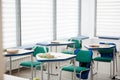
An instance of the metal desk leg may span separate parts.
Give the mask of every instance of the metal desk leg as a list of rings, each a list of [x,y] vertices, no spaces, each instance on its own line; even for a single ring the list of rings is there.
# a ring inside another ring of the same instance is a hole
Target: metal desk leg
[[[50,50],[52,53],[52,46],[50,46]]]
[[[31,80],[33,80],[33,54],[31,54],[31,63],[32,61],[31,68]]]
[[[49,66],[51,66],[49,62],[48,63],[48,80],[50,80],[50,70]]]
[[[116,73],[115,80],[120,80],[120,76],[118,74],[118,68],[117,59],[118,55],[116,54],[115,58],[116,56]]]
[[[90,67],[91,73],[91,80],[93,80],[93,63],[91,63],[91,69]]]
[[[11,76],[12,72],[11,69],[12,71],[12,57],[10,55],[10,63],[9,61],[10,67],[9,73]]]
[[[115,79],[115,49],[114,47],[113,54],[113,75],[112,79]]]
[[[41,63],[41,80],[43,80],[43,63]]]
[[[60,65],[57,65],[61,63],[60,62],[55,63],[56,65],[55,69],[56,68],[57,70]],[[55,46],[55,51],[57,54],[57,46]]]
[[[76,64],[75,59],[73,59],[74,71],[74,80],[76,80],[76,66],[75,68]]]
[[[73,73],[74,78],[71,79],[74,80],[72,79],[76,80],[76,69],[75,65],[76,67],[76,62],[75,61],[77,60],[73,59],[72,62],[73,60],[74,70],[74,75]],[[74,55],[75,45],[76,44],[73,44],[73,51],[72,49],[73,53]],[[71,64],[71,61],[70,62]]]
[[[93,75],[94,77],[93,70],[93,62],[91,62],[91,68],[90,66],[91,76],[91,80],[93,80]],[[89,50],[91,54],[92,53],[93,54],[93,50]],[[93,57],[93,55],[91,56]]]

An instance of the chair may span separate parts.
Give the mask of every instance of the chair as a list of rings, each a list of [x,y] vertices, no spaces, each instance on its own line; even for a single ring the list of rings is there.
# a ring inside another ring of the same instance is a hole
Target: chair
[[[102,49],[98,50],[98,54],[100,55],[94,58],[93,57],[93,61],[96,61],[97,63],[97,72],[98,70],[98,62],[105,62],[110,63],[110,77],[111,75],[111,65],[112,67],[111,63],[113,60],[114,54],[115,56],[117,52],[116,45],[115,43],[108,43],[100,42],[100,44],[114,45],[116,46],[113,48],[106,49],[108,48],[104,49]],[[117,58],[116,60],[116,66],[117,64]],[[117,65],[116,68],[117,70]],[[115,51],[115,55],[114,53]],[[113,64],[113,66],[114,66],[114,65]]]
[[[80,40],[74,39],[70,39],[67,41],[71,41],[75,42],[75,47],[73,44],[67,45],[66,50],[62,51],[62,53],[67,54],[73,54],[74,53],[73,49],[80,49],[82,46],[82,41]],[[73,50],[70,50],[71,49]]]
[[[34,61],[33,62],[29,61],[24,61],[26,62],[21,62],[19,67],[21,66],[24,67],[31,68],[33,65],[33,69],[35,69],[35,78],[36,76],[36,69],[40,68],[40,62]],[[48,52],[48,48],[44,46],[36,46],[32,48],[34,50],[33,55],[33,57],[36,57],[37,54],[44,53]],[[20,67],[19,69],[18,67],[18,73],[20,71]]]
[[[80,51],[77,51],[76,57],[76,61],[79,62],[80,65],[79,66],[75,66],[76,72],[76,74],[78,74],[80,79],[87,79],[88,77],[89,76],[84,76],[84,74],[83,73],[87,71],[87,73],[90,69],[90,67],[92,59],[92,53],[91,53],[88,51],[82,50],[78,50]],[[61,80],[62,72],[63,71],[74,72],[74,66],[72,65],[68,66],[64,66],[61,68],[60,75],[60,80]],[[73,77],[72,78],[73,80]]]

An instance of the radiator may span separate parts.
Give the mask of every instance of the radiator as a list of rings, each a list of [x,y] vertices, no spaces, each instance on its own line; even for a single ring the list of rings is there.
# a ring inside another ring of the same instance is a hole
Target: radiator
[[[22,62],[26,61],[30,61],[31,60],[31,56],[29,55],[25,56],[21,56],[17,57],[12,57],[12,70],[17,69],[19,68],[19,64]],[[5,69],[7,72],[10,68],[10,64],[9,57],[8,57],[6,58],[5,59]]]

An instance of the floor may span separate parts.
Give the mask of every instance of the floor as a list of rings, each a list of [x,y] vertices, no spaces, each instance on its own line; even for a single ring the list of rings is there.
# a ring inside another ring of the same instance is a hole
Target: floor
[[[30,69],[25,69],[27,70],[22,71],[24,70],[20,71],[20,74],[19,75],[15,73],[13,75],[25,78],[30,78],[31,75],[30,72],[31,74]],[[101,73],[98,74],[94,76],[94,80],[109,80],[113,80],[111,79],[110,78],[108,74],[99,74]],[[71,74],[67,72],[63,72],[62,76],[63,74],[62,79],[63,80],[72,80],[71,76],[73,76]],[[53,76],[53,74],[50,78],[50,80],[59,80],[59,77],[57,76]],[[47,75],[45,71],[44,74],[44,80],[47,80]],[[40,78],[40,71],[37,71],[37,78]],[[77,80],[79,80],[78,77]],[[90,80],[89,78],[88,80]]]
[[[18,74],[17,72],[14,72],[13,75],[15,75],[15,76],[23,77],[23,78],[29,78],[30,80],[31,72],[30,69],[22,69],[20,70],[20,74]],[[113,80],[110,78],[109,72],[108,73],[102,73],[100,72],[101,70],[99,70],[99,73],[96,75],[94,76],[94,80]],[[72,74],[68,72],[63,72],[63,74],[62,74],[62,80],[72,80]],[[50,76],[50,80],[59,80],[59,76],[54,76],[54,75],[52,75]],[[36,77],[40,79],[41,78],[41,72],[38,69],[36,73],[37,73]],[[53,67],[54,68],[53,70],[52,73],[58,73],[59,74],[59,70],[58,69],[56,69]],[[44,75],[43,76],[44,76],[44,80],[47,80],[47,72],[46,71],[44,71]],[[100,66],[104,65],[104,64],[101,64]],[[89,78],[88,80],[90,80],[90,77]],[[79,80],[78,77],[77,80]],[[90,76],[90,75],[89,75]],[[116,80],[117,80],[117,79]]]

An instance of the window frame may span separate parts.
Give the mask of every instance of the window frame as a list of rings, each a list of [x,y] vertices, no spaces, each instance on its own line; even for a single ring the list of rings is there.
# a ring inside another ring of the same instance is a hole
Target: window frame
[[[98,0],[95,0],[95,17],[94,21],[95,19],[94,23],[95,21],[94,26],[94,36],[97,37],[107,39],[120,39],[120,36],[111,36],[113,35],[107,36],[102,36],[97,34],[97,16],[98,18],[97,13],[97,8]]]
[[[21,0],[16,0],[15,4],[16,6],[16,42],[17,40],[16,45],[17,43],[16,48],[18,46],[22,46],[21,37]],[[57,0],[53,0],[53,40],[56,40],[57,38],[57,31],[56,33],[57,29],[57,24],[56,19],[57,21],[57,14],[56,16],[57,12],[56,9],[57,11]],[[78,0],[78,15],[79,13],[78,18],[78,35],[81,35],[81,0]],[[77,35],[76,34],[76,36],[77,36]],[[4,43],[3,42],[3,44],[4,44]]]

